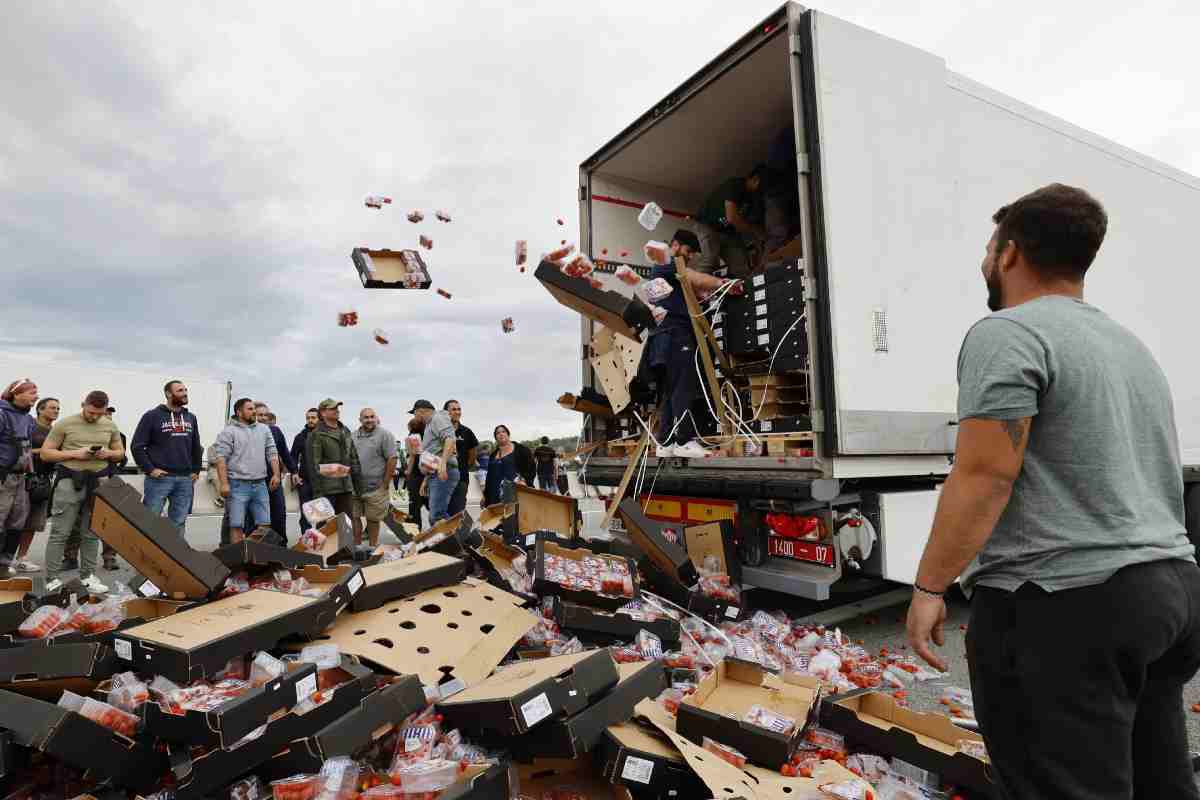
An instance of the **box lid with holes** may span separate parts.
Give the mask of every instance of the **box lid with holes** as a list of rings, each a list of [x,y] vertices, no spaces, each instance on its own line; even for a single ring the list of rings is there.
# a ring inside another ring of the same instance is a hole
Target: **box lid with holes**
[[[205,598],[221,586],[229,574],[229,569],[212,554],[193,549],[168,519],[146,509],[138,492],[117,476],[101,481],[95,492],[93,510],[90,520],[91,531],[118,552],[135,570],[149,579],[167,596],[197,599]]]
[[[583,710],[594,697],[616,684],[618,680],[617,667],[607,649],[514,663],[499,670],[486,679],[439,703],[439,708],[452,725],[469,734],[497,733],[514,735],[524,733],[539,725]]]
[[[537,617],[522,608],[522,599],[476,579],[469,578],[459,584],[427,590],[415,596],[390,602],[369,611],[343,614],[323,636],[340,647],[342,652],[353,654],[396,674],[417,674],[425,685],[442,687],[443,697],[456,690],[475,684],[492,672],[510,650],[537,623]]]

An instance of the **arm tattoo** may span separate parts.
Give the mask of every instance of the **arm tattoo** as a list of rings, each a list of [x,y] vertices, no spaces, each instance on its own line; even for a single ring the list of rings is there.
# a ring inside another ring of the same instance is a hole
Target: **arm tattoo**
[[[1009,437],[1015,451],[1019,448],[1025,433],[1027,422],[1026,420],[1002,420],[1002,426]]]

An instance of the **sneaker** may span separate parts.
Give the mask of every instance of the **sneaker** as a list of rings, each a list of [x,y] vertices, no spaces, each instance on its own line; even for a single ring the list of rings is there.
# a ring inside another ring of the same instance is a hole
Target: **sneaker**
[[[36,573],[42,570],[41,566],[33,562],[26,560],[22,560],[13,563],[12,566],[16,571],[24,573]]]
[[[82,585],[90,592],[97,594],[103,594],[109,592],[109,587],[101,582],[96,576],[92,575],[82,581]]]
[[[655,454],[657,458],[668,458],[674,456],[674,447],[669,444],[664,445],[660,444],[656,448]]]
[[[60,590],[64,585],[62,580],[56,578],[46,582],[44,589],[44,593],[49,594]]]
[[[693,440],[686,445],[676,446],[674,449],[674,456],[682,458],[705,458],[711,453],[697,440]]]
[[[79,567],[78,559],[67,557],[63,559],[62,568],[65,571],[77,570]]]

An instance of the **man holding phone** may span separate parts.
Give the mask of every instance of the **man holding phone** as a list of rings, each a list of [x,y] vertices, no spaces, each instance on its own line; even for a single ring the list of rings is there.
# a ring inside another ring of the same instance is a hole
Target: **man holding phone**
[[[87,502],[98,483],[100,475],[126,456],[118,427],[105,415],[110,400],[104,391],[94,390],[85,397],[80,413],[58,421],[47,437],[40,456],[44,462],[56,465],[51,511],[51,530],[46,551],[46,592],[52,592],[60,588],[64,549],[76,520],[81,517],[80,578],[86,588],[93,593],[105,593],[109,589],[94,574],[99,553],[99,541],[90,528],[90,510]]]

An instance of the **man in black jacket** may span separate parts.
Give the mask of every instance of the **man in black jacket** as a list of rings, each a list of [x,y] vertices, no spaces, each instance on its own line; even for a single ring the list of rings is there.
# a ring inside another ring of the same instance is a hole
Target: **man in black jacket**
[[[143,504],[157,515],[169,504],[168,517],[182,535],[193,504],[194,483],[202,472],[203,450],[200,442],[197,417],[187,410],[188,389],[181,381],[173,380],[164,385],[165,403],[147,411],[142,417],[133,436],[132,447],[135,462],[146,473]]]
[[[291,457],[285,438],[280,428],[274,423],[276,418],[266,403],[258,402],[256,406],[256,417],[258,422],[268,426],[273,436],[281,466],[281,470],[296,475],[296,465]],[[286,527],[286,498],[282,479],[275,489],[269,491],[271,527],[286,543],[287,538]]]
[[[306,413],[306,425],[296,436],[293,441],[290,453],[290,458],[296,469],[293,473],[293,485],[297,490],[301,505],[313,499],[311,481],[307,472],[307,463],[305,459],[305,452],[308,435],[316,426],[319,420],[319,414],[317,408],[309,408]],[[301,512],[300,519],[301,532],[308,530],[312,526]]]

